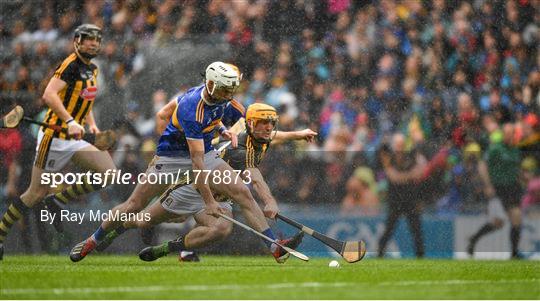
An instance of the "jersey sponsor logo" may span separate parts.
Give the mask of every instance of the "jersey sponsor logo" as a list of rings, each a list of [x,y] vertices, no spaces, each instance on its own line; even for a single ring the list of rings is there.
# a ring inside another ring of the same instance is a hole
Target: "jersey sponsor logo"
[[[89,87],[88,87],[83,90],[82,90],[81,94],[80,94],[83,99],[88,100],[94,100],[97,94],[97,87],[95,86],[91,86]]]

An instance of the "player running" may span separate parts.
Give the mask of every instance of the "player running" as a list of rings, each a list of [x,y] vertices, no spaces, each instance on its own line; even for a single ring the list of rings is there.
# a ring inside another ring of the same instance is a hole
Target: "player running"
[[[32,172],[30,185],[26,191],[9,205],[0,222],[0,261],[3,255],[3,243],[12,225],[24,215],[26,211],[41,201],[46,195],[49,189],[47,185],[41,184],[41,175],[45,172],[56,172],[64,168],[69,161],[73,161],[78,166],[97,173],[103,173],[107,170],[112,170],[116,168],[109,154],[105,151],[100,151],[93,145],[81,139],[85,131],[84,126],[87,122],[89,131],[93,133],[98,133],[99,129],[96,124],[92,110],[97,91],[97,85],[98,67],[90,61],[100,52],[102,33],[100,28],[91,24],[83,24],[76,28],[73,41],[74,51],[57,67],[44,92],[43,99],[49,108],[43,122],[48,124],[62,127],[62,131],[55,131],[50,128],[41,127],[37,139],[36,155]],[[64,191],[60,193],[66,201],[86,193],[102,188],[101,185],[93,185],[89,183],[71,185]]]
[[[232,99],[233,95],[240,83],[241,75],[237,67],[232,65],[219,62],[214,62],[207,67],[205,74],[205,84],[190,89],[183,95],[179,97],[172,117],[160,139],[154,159],[147,170],[147,174],[171,173],[175,174],[187,171],[206,173],[217,170],[220,174],[234,173],[230,166],[219,157],[219,153],[212,147],[211,142],[216,130],[226,139],[231,139],[232,143],[236,145],[236,135],[228,131],[221,123],[227,105]],[[255,229],[272,238],[274,236],[265,219],[263,213],[253,198],[249,190],[243,183],[219,184],[214,181],[209,181],[202,177],[195,177],[195,186],[204,201],[206,214],[216,216],[220,213],[226,212],[213,197],[210,187],[216,192],[234,197],[235,201],[239,204],[249,224]],[[127,201],[115,207],[112,212],[130,213],[139,212],[144,209],[150,200],[155,196],[162,194],[170,184],[163,183],[159,184],[138,183],[134,191]],[[124,221],[109,219],[104,221],[94,234],[74,247],[70,254],[71,260],[75,262],[82,260],[87,254],[94,250],[98,242],[102,241],[107,233],[121,225]],[[274,250],[278,247],[273,244],[268,247]],[[185,181],[176,185],[185,185]]]
[[[232,232],[232,223],[224,219],[208,215],[205,211],[204,203],[192,184],[178,188],[172,187],[160,197],[159,201],[154,203],[144,211],[151,215],[150,221],[141,220],[125,222],[123,226],[108,234],[99,249],[104,249],[117,237],[127,229],[136,227],[143,228],[150,227],[171,219],[186,219],[192,215],[198,225],[184,236],[155,247],[148,247],[141,251],[139,255],[142,260],[153,261],[172,252],[178,252],[196,249],[227,237]],[[245,123],[247,131],[239,134],[237,148],[230,146],[223,151],[221,155],[224,160],[243,177],[243,181],[248,181],[265,204],[264,211],[265,217],[274,218],[279,211],[277,203],[265,181],[258,167],[265,155],[271,141],[275,144],[284,142],[288,140],[299,140],[304,139],[311,142],[317,134],[309,129],[291,132],[275,131],[278,118],[276,110],[272,106],[258,103],[248,107]],[[280,242],[294,249],[300,244],[302,237],[302,231],[292,238]],[[277,262],[282,264],[290,255],[279,248],[272,252]],[[228,216],[232,216],[232,209],[228,201],[221,206],[226,209]],[[224,177],[222,181],[228,181]]]

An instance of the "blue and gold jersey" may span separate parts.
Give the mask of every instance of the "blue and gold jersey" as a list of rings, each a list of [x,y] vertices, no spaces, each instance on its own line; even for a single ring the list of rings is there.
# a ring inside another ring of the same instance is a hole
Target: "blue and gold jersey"
[[[204,102],[202,96],[204,84],[190,89],[184,94],[178,97],[177,102],[177,106],[169,123],[159,140],[156,154],[159,156],[178,157],[189,157],[189,151],[187,139],[204,139],[205,153],[213,149],[211,142],[223,118],[229,119],[235,122],[244,114],[243,106],[234,100],[228,103],[221,105],[209,105]],[[235,101],[234,105],[230,104]]]

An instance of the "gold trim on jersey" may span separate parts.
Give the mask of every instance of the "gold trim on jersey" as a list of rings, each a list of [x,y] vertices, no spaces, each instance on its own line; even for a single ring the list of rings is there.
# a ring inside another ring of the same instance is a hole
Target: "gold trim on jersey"
[[[50,148],[52,142],[53,136],[49,134],[44,134],[39,146],[34,165],[39,168],[44,169],[46,165],[47,161],[47,159]]]
[[[179,104],[177,103],[176,107],[173,113],[172,120],[172,122],[173,126],[177,128],[178,130],[183,131],[183,129],[179,122],[177,115],[177,111],[179,107]]]
[[[245,107],[237,101],[233,99],[230,103],[231,103],[232,106],[240,112],[243,114],[241,115],[245,115]]]
[[[196,111],[196,121],[200,123],[203,123],[204,117],[204,102],[202,98],[201,98],[198,103]]]
[[[74,53],[73,53],[65,59],[62,63],[60,67],[58,68],[54,74],[54,77],[59,78],[61,77],[61,75],[65,70],[69,64],[77,59],[77,55]]]
[[[213,131],[220,123],[221,122],[221,118],[214,120],[211,124],[204,128],[202,132],[204,133],[208,133]]]

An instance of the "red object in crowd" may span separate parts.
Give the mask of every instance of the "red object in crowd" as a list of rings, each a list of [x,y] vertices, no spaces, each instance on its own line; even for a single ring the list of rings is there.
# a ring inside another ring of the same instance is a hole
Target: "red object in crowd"
[[[424,181],[425,180],[429,177],[436,171],[440,169],[444,169],[446,167],[447,163],[447,159],[449,155],[450,151],[450,147],[444,147],[439,150],[439,151],[428,163],[420,181]]]
[[[14,160],[16,155],[22,151],[22,139],[21,135],[17,129],[4,129],[0,131],[0,153],[3,158],[3,163],[4,167],[8,167]]]

